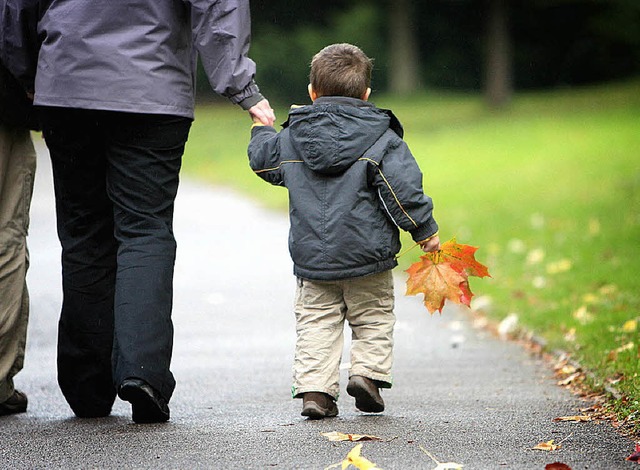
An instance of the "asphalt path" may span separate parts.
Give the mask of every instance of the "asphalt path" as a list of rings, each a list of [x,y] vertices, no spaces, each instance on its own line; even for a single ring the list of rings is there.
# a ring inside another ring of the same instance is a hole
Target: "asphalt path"
[[[301,402],[290,397],[291,373],[295,335],[292,307],[295,282],[287,249],[288,222],[285,214],[271,212],[231,191],[183,180],[176,205],[175,230],[178,241],[174,305],[175,343],[172,367],[177,383],[168,424],[135,425],[131,420],[129,403],[117,400],[110,418],[76,419],[56,386],[55,347],[58,315],[61,301],[59,247],[56,236],[50,164],[41,140],[36,141],[40,156],[31,215],[29,284],[32,304],[25,369],[16,377],[16,385],[30,396],[28,413],[0,418],[0,468],[14,469],[85,468],[196,469],[322,469],[343,460],[356,443],[330,441],[320,433],[333,431],[378,436],[384,440],[364,442],[361,454],[384,469],[434,469],[437,465],[422,449],[429,451],[439,462],[456,462],[468,469],[544,469],[547,463],[562,462],[574,469],[621,469],[638,467],[623,459],[633,451],[633,442],[617,434],[609,423],[581,423],[553,422],[555,417],[579,414],[579,409],[588,405],[557,385],[550,368],[518,346],[473,327],[467,313],[454,309],[430,317],[418,297],[405,297],[403,272],[397,272],[396,300],[397,323],[393,389],[382,391],[388,408],[380,416],[359,413],[345,390],[347,369],[343,370],[339,417],[311,422],[300,416]],[[531,450],[538,442],[563,441],[559,451]],[[481,290],[481,280],[473,290]]]

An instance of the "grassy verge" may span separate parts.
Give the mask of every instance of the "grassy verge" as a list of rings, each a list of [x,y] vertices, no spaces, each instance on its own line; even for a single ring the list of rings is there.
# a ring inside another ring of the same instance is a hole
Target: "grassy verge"
[[[405,126],[405,138],[423,169],[426,192],[433,197],[443,240],[456,236],[459,242],[480,246],[477,258],[489,266],[493,278],[486,280],[471,279],[471,289],[478,295],[493,299],[488,315],[498,321],[511,313],[517,313],[521,325],[545,339],[550,348],[566,350],[595,376],[595,387],[613,383],[624,397],[616,403],[620,416],[640,429],[640,171],[640,80],[612,86],[518,95],[509,110],[495,114],[485,109],[479,96],[425,94],[402,100],[384,96],[374,99],[379,106],[393,109]],[[226,106],[199,109],[184,161],[185,172],[214,183],[233,186],[262,201],[268,207],[285,209],[287,191],[266,185],[250,172],[245,158],[250,122],[245,114]],[[403,269],[419,257],[417,249],[401,258]],[[279,110],[279,119],[285,119],[286,110]]]

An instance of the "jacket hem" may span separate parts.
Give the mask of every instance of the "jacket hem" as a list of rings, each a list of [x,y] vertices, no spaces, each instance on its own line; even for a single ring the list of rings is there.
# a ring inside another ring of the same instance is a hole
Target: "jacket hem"
[[[128,103],[120,102],[99,101],[85,98],[59,98],[36,95],[34,105],[39,106],[83,109],[122,112],[141,114],[159,114],[184,117],[194,119],[194,109],[186,107],[147,103],[132,102]]]
[[[314,270],[302,267],[294,264],[294,275],[299,278],[317,281],[332,281],[351,278],[361,277],[387,271],[394,268],[398,265],[396,257],[355,268],[348,268],[337,270]]]

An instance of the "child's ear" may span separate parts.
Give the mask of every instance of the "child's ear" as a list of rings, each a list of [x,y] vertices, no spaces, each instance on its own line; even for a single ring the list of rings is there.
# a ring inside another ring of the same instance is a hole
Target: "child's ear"
[[[317,98],[317,94],[313,89],[312,85],[310,83],[308,86],[308,92],[310,97],[312,101],[315,101]]]
[[[367,88],[362,97],[361,98],[362,100],[367,101],[371,93],[371,88]]]

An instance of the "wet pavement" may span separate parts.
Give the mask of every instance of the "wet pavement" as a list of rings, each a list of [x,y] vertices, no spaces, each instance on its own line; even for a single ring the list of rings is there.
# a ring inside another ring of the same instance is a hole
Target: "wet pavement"
[[[637,468],[623,459],[633,451],[633,442],[617,434],[609,423],[566,423],[553,421],[557,416],[575,415],[586,404],[556,385],[551,370],[516,344],[498,340],[485,331],[474,329],[466,312],[453,309],[430,317],[418,297],[404,297],[403,273],[397,271],[394,388],[382,392],[387,408],[381,416],[359,413],[345,390],[347,370],[343,370],[339,417],[311,422],[300,416],[301,402],[290,397],[291,373],[295,335],[292,307],[295,282],[287,249],[288,221],[285,214],[272,212],[234,192],[183,180],[176,205],[175,230],[178,243],[174,308],[175,340],[173,368],[178,384],[170,405],[172,416],[167,424],[136,425],[131,421],[129,404],[118,400],[110,417],[92,420],[75,418],[57,387],[55,372],[55,341],[60,302],[60,250],[55,233],[54,205],[49,162],[41,142],[37,140],[40,156],[31,216],[29,281],[32,303],[26,363],[15,384],[29,395],[29,408],[26,414],[0,418],[0,467],[9,469],[82,468],[322,469],[341,461],[356,444],[349,442],[331,442],[319,433],[332,431],[380,436],[384,441],[363,443],[362,455],[384,469],[434,469],[437,464],[422,451],[421,446],[441,462],[458,462],[466,469],[544,469],[546,464],[562,461],[573,469],[614,469]],[[538,443],[551,440],[563,442],[560,450],[548,452],[531,449]]]

